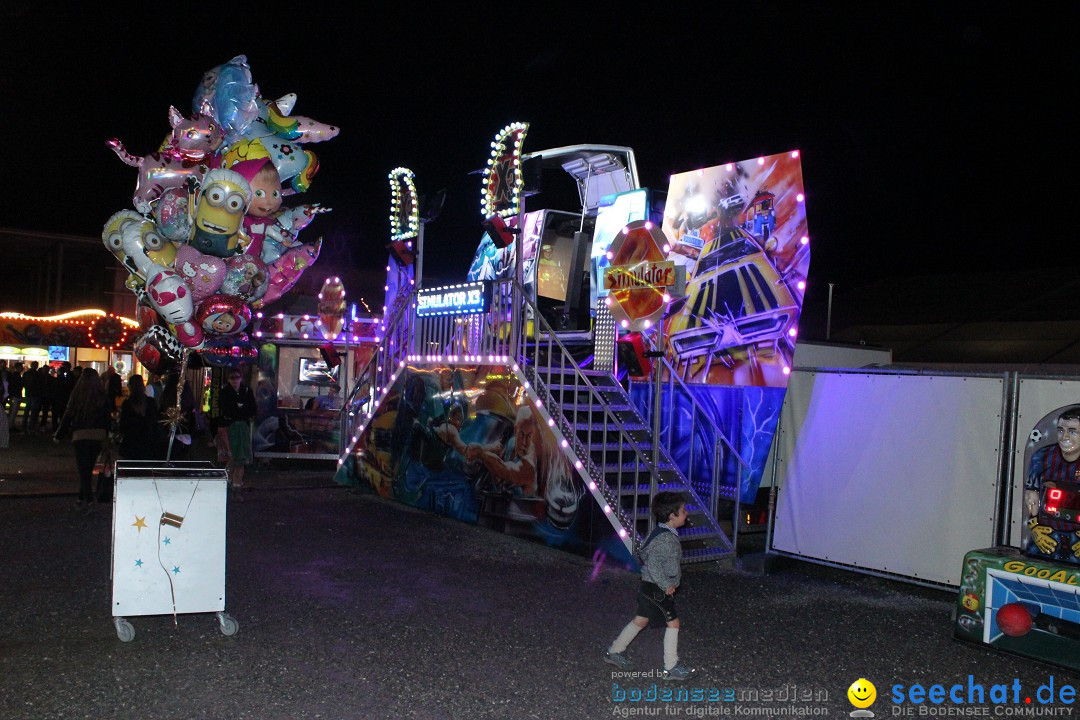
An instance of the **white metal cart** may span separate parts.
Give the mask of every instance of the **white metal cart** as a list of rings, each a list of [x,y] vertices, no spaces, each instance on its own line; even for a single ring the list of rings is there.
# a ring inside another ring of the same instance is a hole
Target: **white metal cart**
[[[127,617],[143,615],[174,615],[196,613],[215,613],[223,635],[234,635],[238,630],[238,622],[225,612],[225,563],[227,472],[207,462],[178,462],[118,461],[116,465],[112,533],[112,615],[118,637],[123,643],[133,640],[136,632]]]

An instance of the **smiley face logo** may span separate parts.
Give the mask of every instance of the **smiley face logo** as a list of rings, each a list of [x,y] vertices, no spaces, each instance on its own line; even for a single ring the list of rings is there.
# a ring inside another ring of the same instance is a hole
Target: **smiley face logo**
[[[850,701],[854,707],[862,709],[866,708],[873,704],[876,699],[876,689],[874,685],[864,678],[860,678],[851,685],[848,690],[847,695]]]

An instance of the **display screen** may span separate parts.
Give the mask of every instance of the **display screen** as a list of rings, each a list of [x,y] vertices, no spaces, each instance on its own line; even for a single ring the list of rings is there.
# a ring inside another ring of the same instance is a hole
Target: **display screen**
[[[595,309],[597,299],[606,296],[609,291],[603,287],[603,278],[604,270],[609,264],[606,254],[611,243],[620,230],[632,221],[646,219],[648,212],[648,191],[643,188],[603,198],[598,210],[591,251],[591,307]]]
[[[326,386],[338,384],[340,365],[331,369],[327,367],[326,362],[320,359],[306,358],[299,358],[297,382],[301,384]]]
[[[535,264],[537,296],[560,302],[566,302],[570,276],[575,270],[572,266],[575,239],[574,234],[580,224],[580,217],[569,213],[550,211],[546,214],[537,259]]]
[[[65,346],[49,346],[48,350],[49,352],[49,358],[50,362],[60,362],[69,361],[69,348]]]
[[[1045,512],[1052,514],[1067,510],[1072,511],[1080,510],[1080,493],[1057,487],[1046,488],[1044,504]]]

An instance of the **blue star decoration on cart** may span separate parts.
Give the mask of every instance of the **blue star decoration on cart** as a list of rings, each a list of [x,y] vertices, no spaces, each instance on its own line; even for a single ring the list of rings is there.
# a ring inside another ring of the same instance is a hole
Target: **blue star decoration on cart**
[[[169,545],[171,544],[171,541],[169,537],[165,537],[162,544]]]
[[[174,566],[173,570],[174,574],[178,574],[180,573],[180,569],[179,566]]]
[[[135,562],[135,566],[138,567],[142,567],[143,563],[144,562],[140,559],[137,559]]]

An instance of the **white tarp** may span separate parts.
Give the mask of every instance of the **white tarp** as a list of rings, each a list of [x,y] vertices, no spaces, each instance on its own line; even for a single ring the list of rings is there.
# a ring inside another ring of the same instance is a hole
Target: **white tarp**
[[[791,376],[782,412],[776,457],[779,490],[772,547],[781,552],[938,583],[959,585],[963,556],[967,551],[993,545],[998,486],[1004,378],[849,373],[795,372]]]

